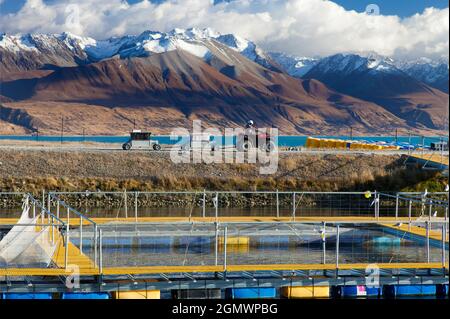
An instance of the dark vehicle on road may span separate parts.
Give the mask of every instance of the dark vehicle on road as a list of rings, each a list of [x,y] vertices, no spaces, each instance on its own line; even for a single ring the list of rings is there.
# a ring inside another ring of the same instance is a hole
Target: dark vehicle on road
[[[139,130],[134,130],[134,131],[130,133],[130,137],[128,141],[122,145],[123,150],[139,149],[144,150],[150,150],[159,151],[161,150],[161,146],[160,146],[158,141],[152,140],[151,139],[152,133],[148,132],[143,132]]]

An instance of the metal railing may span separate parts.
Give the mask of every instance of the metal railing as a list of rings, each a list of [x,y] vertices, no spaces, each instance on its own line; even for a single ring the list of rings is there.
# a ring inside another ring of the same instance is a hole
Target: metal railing
[[[377,219],[388,216],[401,219],[401,209],[406,208],[409,230],[414,226],[424,227],[426,231],[420,242],[425,252],[424,257],[416,261],[427,263],[436,262],[439,253],[443,268],[446,268],[448,225],[448,202],[441,200],[437,201],[426,196],[415,196],[421,193],[345,192],[243,192],[205,191],[197,192],[105,192],[91,193],[87,196],[96,194],[105,195],[111,194],[120,196],[129,207],[130,198],[134,199],[134,217],[138,221],[138,201],[141,195],[160,196],[170,194],[189,196],[194,196],[199,200],[192,203],[200,208],[201,216],[208,217],[213,213],[214,219],[204,222],[171,225],[177,228],[167,234],[163,228],[153,225],[147,229],[145,223],[138,229],[138,222],[132,229],[128,223],[99,226],[92,218],[74,208],[60,197],[87,194],[83,192],[49,192],[46,196],[47,201],[46,206],[28,194],[34,216],[41,219],[41,224],[61,232],[65,248],[64,265],[66,269],[70,261],[69,244],[71,240],[79,240],[78,246],[81,254],[85,251],[93,251],[93,263],[101,275],[106,267],[128,267],[133,260],[132,254],[127,251],[127,247],[142,247],[143,238],[150,236],[149,247],[156,250],[144,253],[143,261],[136,261],[135,267],[158,265],[158,258],[172,258],[171,264],[185,266],[185,262],[179,260],[189,260],[196,265],[222,265],[225,272],[231,265],[246,264],[254,262],[265,263],[260,258],[273,257],[274,264],[284,262],[279,252],[264,251],[252,259],[239,254],[241,249],[261,245],[265,250],[267,243],[254,233],[269,234],[284,231],[279,237],[283,245],[305,245],[305,255],[310,258],[310,263],[329,264],[334,255],[336,270],[343,263],[367,261],[387,260],[391,263],[399,262],[395,254],[384,256],[374,251],[362,250],[356,254],[353,250],[359,249],[359,228],[364,230],[366,226],[355,221],[354,230],[339,222],[321,223],[301,221],[307,207],[311,207],[312,211],[326,212],[329,207],[333,211],[342,212],[343,207],[353,212]],[[272,196],[275,216],[281,218],[283,209],[287,209],[290,222],[279,222],[274,226],[262,222],[257,225],[219,222],[221,197],[225,198],[232,195],[243,196]],[[444,220],[438,223],[441,241],[431,237],[434,221],[430,207],[445,210]],[[169,240],[168,251],[161,253],[157,243],[161,235],[164,240],[171,236],[181,236],[180,232],[185,232],[186,243]],[[295,227],[311,226],[313,230],[313,240],[305,244],[302,231]],[[395,231],[399,234],[399,238],[413,236],[405,231],[382,229],[380,237]],[[122,247],[117,251],[116,260],[111,262],[111,252],[105,253],[105,248],[118,247]],[[307,263],[303,260],[289,259],[287,253],[284,257],[288,263]],[[205,247],[200,244],[193,244],[201,238],[209,238]],[[89,248],[84,251],[83,244],[85,237],[90,237]],[[236,244],[240,237],[254,243]],[[347,199],[355,199],[361,204],[351,206]],[[428,218],[423,221],[418,219],[425,211]],[[353,260],[348,258],[350,242]],[[128,210],[124,210],[126,218],[133,218],[128,216]],[[268,232],[269,227],[275,227],[272,233]],[[251,227],[259,227],[252,234]],[[367,240],[367,245],[377,244]],[[199,252],[204,247],[208,253]],[[179,251],[172,249],[173,243]]]

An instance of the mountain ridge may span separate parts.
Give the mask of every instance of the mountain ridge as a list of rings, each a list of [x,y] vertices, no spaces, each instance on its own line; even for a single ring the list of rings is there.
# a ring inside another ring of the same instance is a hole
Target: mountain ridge
[[[51,36],[25,35],[17,38],[5,35],[0,36],[1,101],[5,108],[15,109],[36,119],[25,122],[33,124],[23,127],[24,132],[38,129],[34,125],[40,125],[40,130],[54,131],[55,113],[52,119],[39,108],[49,105],[70,117],[71,110],[80,114],[76,121],[91,122],[85,117],[93,115],[89,108],[98,108],[100,114],[116,127],[122,127],[136,120],[129,116],[148,116],[142,123],[166,130],[172,126],[164,124],[160,113],[163,109],[168,112],[168,121],[185,126],[193,119],[203,119],[206,125],[239,126],[251,117],[260,125],[279,127],[280,131],[291,134],[304,134],[337,133],[347,131],[349,126],[363,133],[400,130],[399,131],[435,132],[446,128],[439,120],[441,110],[437,105],[448,97],[422,83],[404,96],[383,96],[389,103],[400,98],[406,101],[402,107],[411,109],[396,112],[395,107],[388,108],[382,99],[368,98],[355,93],[347,94],[344,89],[334,87],[325,79],[306,76],[324,60],[318,58],[301,77],[293,77],[270,53],[266,53],[254,43],[233,35],[222,35],[210,29],[177,29],[167,33],[147,31],[138,35],[99,41],[66,33]],[[383,69],[390,65],[372,60],[371,70]],[[96,133],[108,134],[108,128],[104,127]],[[434,96],[430,104],[421,102]],[[301,63],[312,60],[306,58],[296,62]],[[401,70],[401,76],[410,76]]]

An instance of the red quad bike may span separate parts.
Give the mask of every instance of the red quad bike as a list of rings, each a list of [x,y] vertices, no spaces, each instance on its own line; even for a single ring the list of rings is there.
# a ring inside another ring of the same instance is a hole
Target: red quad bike
[[[275,148],[275,144],[271,137],[270,133],[264,132],[259,133],[257,128],[252,128],[248,129],[245,129],[244,133],[237,135],[236,146],[237,150],[243,152],[250,150],[248,149],[257,148],[263,150],[267,152],[272,152]]]

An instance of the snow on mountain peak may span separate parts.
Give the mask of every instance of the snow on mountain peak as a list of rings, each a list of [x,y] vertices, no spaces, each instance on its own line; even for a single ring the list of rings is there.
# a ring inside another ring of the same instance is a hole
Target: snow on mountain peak
[[[25,35],[11,35],[4,34],[0,35],[0,47],[8,51],[13,52],[18,52],[22,50],[25,51],[37,51],[37,49],[32,41],[29,34]]]
[[[287,54],[280,52],[269,52],[270,56],[289,74],[296,77],[302,77],[307,73],[319,62],[319,58],[301,57],[295,56]]]

